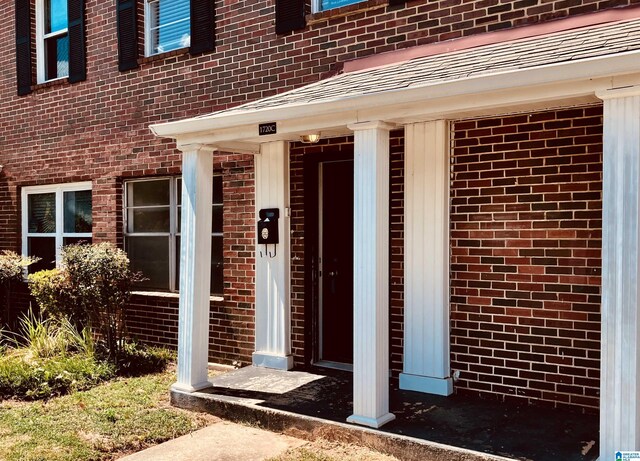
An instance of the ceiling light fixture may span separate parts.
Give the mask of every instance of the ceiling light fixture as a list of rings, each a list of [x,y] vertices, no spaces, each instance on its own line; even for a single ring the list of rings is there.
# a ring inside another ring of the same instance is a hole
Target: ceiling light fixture
[[[315,144],[319,142],[320,138],[320,133],[313,133],[309,134],[301,135],[300,139],[302,143],[307,144]]]

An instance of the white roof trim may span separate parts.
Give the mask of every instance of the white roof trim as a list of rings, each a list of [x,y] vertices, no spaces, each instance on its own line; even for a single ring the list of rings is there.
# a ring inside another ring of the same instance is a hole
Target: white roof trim
[[[443,117],[469,116],[476,113],[481,114],[492,106],[506,109],[512,106],[557,102],[556,108],[563,101],[568,99],[586,102],[596,100],[595,92],[623,86],[640,85],[640,51],[634,51],[528,68],[470,77],[457,80],[386,91],[354,97],[347,97],[315,103],[293,104],[239,113],[217,113],[207,116],[172,122],[151,125],[151,129],[157,136],[173,138],[181,142],[192,142],[196,139],[209,143],[224,141],[266,142],[276,139],[286,139],[286,135],[316,129],[334,129],[344,127],[348,124],[371,120],[404,121],[411,119],[425,119]],[[257,123],[278,121],[278,136],[257,137]]]

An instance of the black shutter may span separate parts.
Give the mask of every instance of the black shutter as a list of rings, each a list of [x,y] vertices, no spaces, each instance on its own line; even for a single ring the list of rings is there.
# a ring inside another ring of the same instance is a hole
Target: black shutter
[[[190,54],[197,54],[214,51],[215,47],[215,19],[214,0],[191,0],[190,7],[191,36]]]
[[[124,71],[136,68],[138,67],[138,43],[137,20],[137,0],[117,0],[117,6],[118,47],[119,55],[119,70]]]
[[[87,71],[86,70],[86,49],[85,26],[85,0],[68,0],[68,29],[69,51],[69,81],[73,83],[86,80]]]
[[[18,95],[25,95],[31,92],[32,75],[31,62],[31,15],[30,0],[15,0],[15,19],[16,41],[16,61],[17,79]]]
[[[276,0],[276,34],[283,34],[291,31],[304,28],[306,24],[305,17],[305,0]]]

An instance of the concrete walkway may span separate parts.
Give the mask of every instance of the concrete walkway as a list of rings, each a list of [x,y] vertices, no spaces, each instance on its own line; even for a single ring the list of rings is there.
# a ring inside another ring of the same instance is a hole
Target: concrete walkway
[[[272,432],[227,422],[221,421],[200,430],[131,455],[121,458],[122,461],[219,461],[260,461],[277,456],[290,448],[296,448],[306,443],[305,441]]]

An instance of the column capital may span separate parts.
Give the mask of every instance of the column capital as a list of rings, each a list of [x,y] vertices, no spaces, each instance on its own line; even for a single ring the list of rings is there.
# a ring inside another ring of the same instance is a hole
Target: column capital
[[[629,97],[640,96],[640,84],[635,86],[630,86],[626,87],[603,90],[596,91],[595,96],[602,100],[607,100],[611,99]]]
[[[183,144],[178,142],[177,149],[184,153],[185,152],[205,152],[212,153],[220,149],[217,146],[213,145],[197,143],[187,143]]]
[[[377,129],[382,130],[389,131],[396,128],[397,125],[382,121],[367,121],[365,122],[360,122],[348,125],[347,128],[353,131],[357,131]]]

